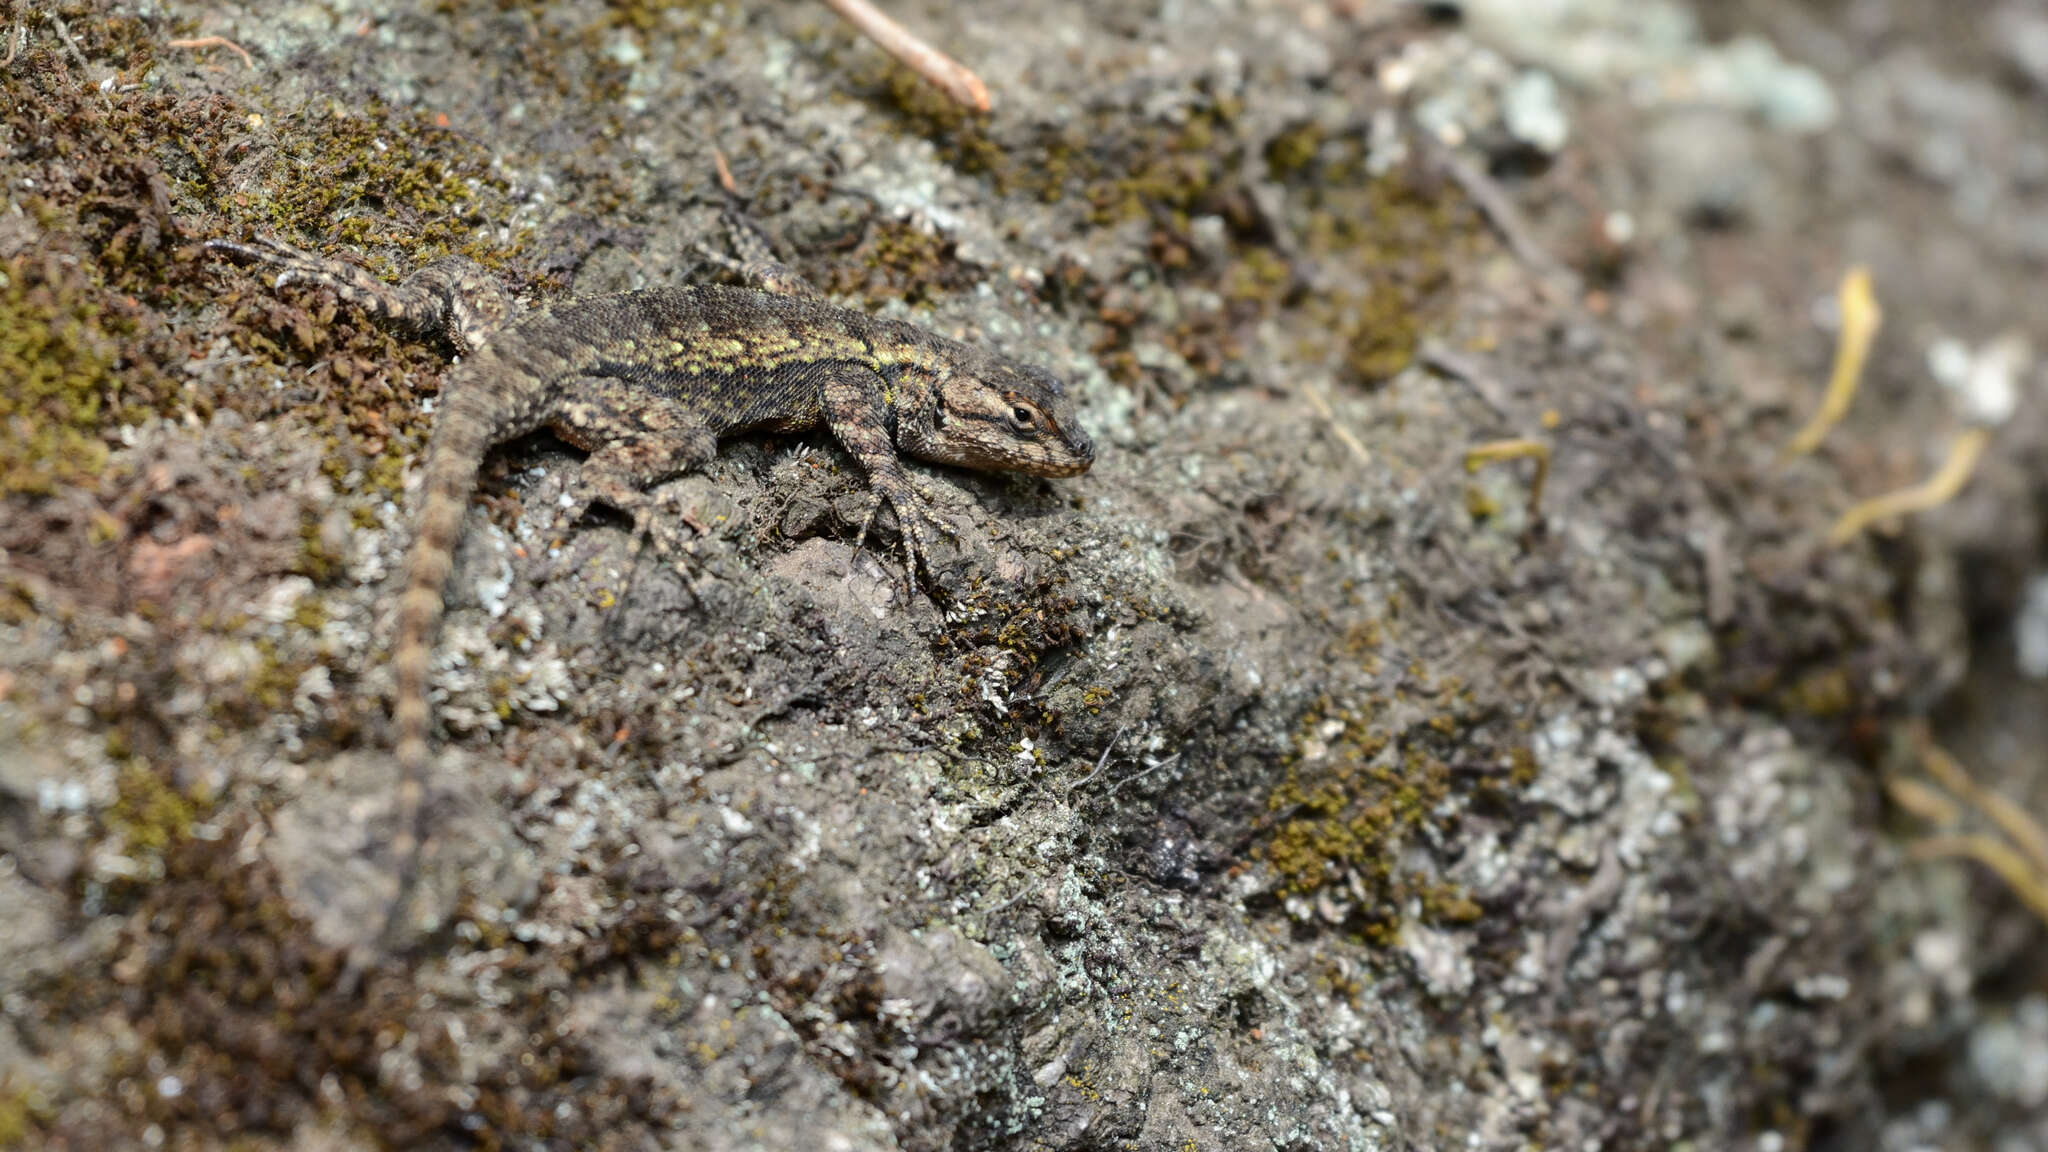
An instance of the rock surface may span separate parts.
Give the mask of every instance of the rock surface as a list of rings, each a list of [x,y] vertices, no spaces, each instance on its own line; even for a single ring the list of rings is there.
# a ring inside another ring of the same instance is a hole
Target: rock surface
[[[1861,4],[1854,20],[1579,4],[1535,41],[1502,32],[1509,9],[1377,2],[917,5],[896,14],[979,71],[999,103],[987,120],[961,114],[814,6],[698,3],[69,3],[8,13],[0,101],[0,485],[0,1145],[45,1148],[2017,1148],[2048,1142],[2040,928],[1985,872],[1910,858],[1881,788],[1929,731],[2016,799],[2039,794],[2040,695],[2009,643],[2037,572],[2043,417],[2035,378],[1962,499],[1886,538],[1823,544],[1840,508],[1929,472],[1957,421],[1922,365],[1936,340],[2031,332],[2047,163],[2030,39],[1946,41],[1935,2]],[[638,552],[622,519],[552,527],[576,454],[543,436],[493,454],[449,590],[426,912],[401,951],[378,946],[394,779],[385,741],[394,576],[441,359],[335,306],[202,256],[199,240],[256,231],[355,256],[389,277],[449,251],[484,260],[532,300],[684,282],[717,236],[716,149],[782,248],[834,297],[997,347],[1069,378],[1104,452],[1089,476],[1059,483],[927,471],[940,514],[961,529],[928,592],[900,594],[891,537],[856,555],[861,486],[846,461],[815,440],[744,440],[660,497],[704,532],[685,545]],[[1875,267],[1888,320],[1855,413],[1817,457],[1779,458],[1827,375],[1835,279],[1854,260]],[[1521,436],[1552,451],[1537,507],[1528,460],[1465,466],[1474,444]],[[1703,101],[1641,98],[1654,76],[1702,78]],[[1656,69],[1571,71],[1575,46]],[[1999,20],[2031,30],[2040,6],[2004,3]]]

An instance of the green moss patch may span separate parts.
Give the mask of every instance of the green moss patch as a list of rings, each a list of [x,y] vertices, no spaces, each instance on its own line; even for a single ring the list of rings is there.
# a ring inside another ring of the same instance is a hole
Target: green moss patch
[[[1512,762],[1512,753],[1496,752],[1467,691],[1449,681],[1430,692],[1426,717],[1398,728],[1379,719],[1378,712],[1412,712],[1416,699],[1379,701],[1353,707],[1321,700],[1301,717],[1281,781],[1267,796],[1268,819],[1257,854],[1276,876],[1276,893],[1298,912],[1363,934],[1378,944],[1392,943],[1404,918],[1417,914],[1426,923],[1464,923],[1479,917],[1482,910],[1455,885],[1399,867],[1405,845],[1429,828],[1443,833],[1444,804],[1459,794],[1497,804],[1528,781],[1506,774],[1464,773],[1461,785],[1450,769],[1451,761]]]
[[[136,310],[116,306],[59,265],[19,257],[0,264],[0,379],[8,382],[0,391],[0,492],[42,494],[61,486],[91,482],[103,469],[108,455],[107,437],[120,422],[146,418],[158,401],[153,375],[141,366],[122,371],[124,342],[135,335],[142,321]]]
[[[1192,388],[1231,377],[1255,326],[1290,304],[1300,304],[1297,358],[1306,364],[1336,360],[1355,383],[1376,384],[1410,365],[1423,333],[1448,302],[1453,260],[1484,232],[1457,189],[1410,166],[1374,171],[1361,133],[1304,121],[1262,140],[1250,136],[1232,99],[1219,96],[1197,101],[1174,122],[1143,117],[1124,107],[1095,107],[1066,124],[1004,125],[964,110],[897,65],[868,72],[862,92],[906,131],[929,139],[955,169],[986,181],[994,193],[1078,205],[1089,228],[1118,228],[1142,221],[1147,235],[1142,258],[1121,269],[1055,268],[1044,286],[1049,304],[1080,303],[1101,326],[1092,351],[1114,380],[1154,388],[1177,404]],[[1261,160],[1268,177],[1286,190],[1278,218],[1267,216],[1241,174]],[[1128,283],[1163,280],[1175,289],[1181,305],[1162,317]],[[1140,363],[1139,348],[1165,347],[1186,365],[1161,368]],[[1304,298],[1300,259],[1320,264],[1318,293]],[[1198,218],[1222,222],[1221,248],[1195,237]]]

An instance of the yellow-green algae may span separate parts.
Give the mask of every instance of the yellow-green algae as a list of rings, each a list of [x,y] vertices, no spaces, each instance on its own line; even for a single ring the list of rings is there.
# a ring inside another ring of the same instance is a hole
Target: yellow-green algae
[[[138,417],[123,400],[116,336],[103,328],[103,313],[81,283],[60,274],[55,278],[23,257],[0,264],[0,379],[7,383],[0,391],[0,493],[46,494],[60,487],[96,479],[107,461],[106,427],[123,416]]]

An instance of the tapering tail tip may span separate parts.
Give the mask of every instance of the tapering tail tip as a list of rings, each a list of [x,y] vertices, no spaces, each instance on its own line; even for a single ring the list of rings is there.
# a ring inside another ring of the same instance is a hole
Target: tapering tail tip
[[[395,756],[399,771],[394,805],[395,827],[390,843],[389,861],[397,883],[387,910],[379,938],[387,948],[400,949],[409,935],[423,868],[422,852],[425,827],[425,775],[429,754],[424,720],[408,724],[408,705],[401,700],[396,717],[401,733]]]

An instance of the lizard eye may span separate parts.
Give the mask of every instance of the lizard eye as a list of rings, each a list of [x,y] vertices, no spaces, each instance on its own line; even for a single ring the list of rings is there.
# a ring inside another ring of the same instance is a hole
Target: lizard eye
[[[1012,408],[1012,416],[1015,423],[1020,427],[1031,427],[1035,414],[1031,409],[1021,406]]]

